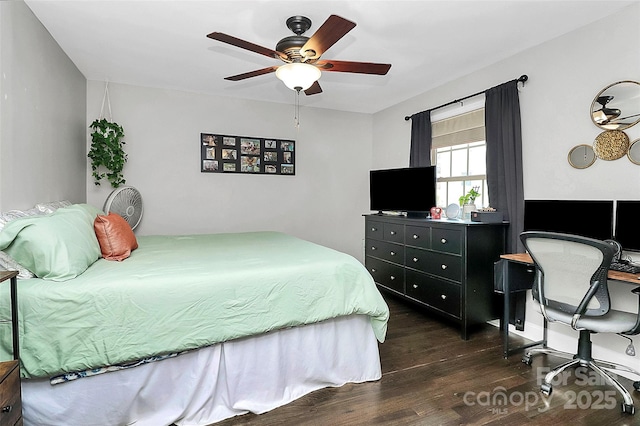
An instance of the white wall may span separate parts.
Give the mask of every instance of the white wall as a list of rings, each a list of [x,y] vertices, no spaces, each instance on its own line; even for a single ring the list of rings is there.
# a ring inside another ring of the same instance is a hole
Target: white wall
[[[124,127],[128,161],[123,171],[128,184],[139,188],[143,197],[145,212],[137,234],[181,234],[211,232],[235,232],[268,229],[282,231],[350,254],[362,260],[361,242],[364,234],[362,214],[368,211],[368,172],[371,161],[372,117],[368,115],[302,107],[299,131],[293,125],[294,107],[290,105],[239,100],[185,92],[147,88],[109,83],[109,90],[114,120]],[[246,136],[291,139],[296,141],[296,176],[207,173],[200,173],[200,132]],[[105,82],[90,81],[88,85],[87,126],[100,115]],[[105,181],[98,187],[94,186],[91,174],[87,173],[87,201],[101,208],[112,188]]]
[[[86,80],[25,4],[21,1],[1,1],[0,7],[0,211],[31,208],[35,203],[63,199],[79,202],[84,201],[86,196],[85,175],[85,122]]]
[[[520,91],[520,100],[522,120],[524,187],[525,198],[570,199],[640,199],[640,167],[631,163],[626,157],[615,161],[597,160],[593,166],[584,170],[573,169],[567,162],[567,154],[573,146],[586,143],[590,145],[601,130],[591,123],[589,114],[592,101],[601,89],[614,82],[622,80],[640,80],[640,5],[636,4],[600,21],[528,50],[482,70],[439,87],[374,115],[373,148],[373,168],[407,166],[409,157],[410,123],[403,117],[497,85],[526,73],[530,79]],[[616,336],[595,335],[594,340],[594,356],[624,363],[640,370],[639,359],[625,356],[626,340]],[[551,325],[550,346],[573,352],[576,347],[576,333],[561,326]],[[624,308],[637,310],[637,298],[628,296],[629,287],[618,283],[611,283],[613,297],[624,298]],[[537,340],[540,315],[528,305],[525,335]],[[632,141],[640,137],[640,124],[626,131]],[[640,346],[640,338],[634,337],[635,344]]]

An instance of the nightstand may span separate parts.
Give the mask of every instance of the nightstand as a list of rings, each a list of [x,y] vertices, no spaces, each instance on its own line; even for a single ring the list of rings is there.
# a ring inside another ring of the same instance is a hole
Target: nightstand
[[[19,336],[18,323],[17,306],[18,308],[17,299],[17,279],[18,271],[0,271],[0,283],[10,279],[11,317],[13,344],[13,360],[19,360]],[[2,319],[0,322],[1,323],[10,321]]]
[[[20,426],[23,424],[22,419],[21,394],[20,375],[19,361],[13,360],[14,361],[0,362],[0,426]]]
[[[23,425],[22,418],[21,393],[19,358],[19,335],[17,309],[17,271],[0,271],[0,283],[10,279],[10,290],[11,320],[0,320],[0,322],[11,322],[12,327],[13,345],[13,361],[0,362],[0,426],[19,426]]]

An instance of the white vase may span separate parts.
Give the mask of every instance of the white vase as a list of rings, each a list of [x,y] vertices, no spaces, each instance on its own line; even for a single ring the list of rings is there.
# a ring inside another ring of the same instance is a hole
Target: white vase
[[[475,204],[464,204],[462,207],[462,219],[465,220],[470,220],[471,218],[471,213],[472,211],[476,211],[477,209]]]

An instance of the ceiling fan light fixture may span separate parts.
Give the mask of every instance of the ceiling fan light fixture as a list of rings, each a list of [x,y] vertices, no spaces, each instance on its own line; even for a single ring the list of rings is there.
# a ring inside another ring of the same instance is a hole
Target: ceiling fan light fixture
[[[316,67],[312,65],[304,63],[295,62],[283,65],[278,68],[275,73],[277,78],[284,82],[285,85],[292,90],[302,91],[306,90],[314,84],[321,76],[321,71]]]

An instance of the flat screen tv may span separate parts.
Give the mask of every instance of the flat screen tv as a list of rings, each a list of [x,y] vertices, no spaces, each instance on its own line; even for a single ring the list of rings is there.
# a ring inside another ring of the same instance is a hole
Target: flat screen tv
[[[387,211],[400,212],[406,212],[407,216],[426,217],[432,207],[436,206],[436,169],[434,165],[427,167],[422,167],[370,170],[370,209],[379,212]]]
[[[609,200],[525,200],[524,215],[524,231],[547,231],[578,235],[601,240],[611,239],[613,235],[613,201]]]
[[[640,201],[617,201],[616,206],[615,240],[619,242],[623,250],[640,252]]]

